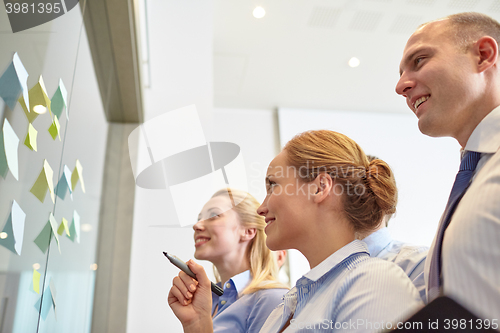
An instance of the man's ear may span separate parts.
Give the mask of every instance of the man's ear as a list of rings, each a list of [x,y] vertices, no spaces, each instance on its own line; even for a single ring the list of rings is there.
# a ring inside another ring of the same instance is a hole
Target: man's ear
[[[240,240],[243,241],[249,241],[253,239],[256,235],[256,228],[244,228],[242,233],[241,236]]]
[[[313,182],[314,183],[313,187],[315,187],[315,192],[313,196],[314,203],[318,203],[322,202],[332,193],[333,189],[334,182],[332,178],[329,174],[325,173],[320,173]]]
[[[475,52],[478,57],[478,61],[477,64],[479,72],[483,72],[488,69],[492,67],[497,62],[498,54],[498,45],[495,39],[489,36],[483,36],[475,42],[473,47]]]

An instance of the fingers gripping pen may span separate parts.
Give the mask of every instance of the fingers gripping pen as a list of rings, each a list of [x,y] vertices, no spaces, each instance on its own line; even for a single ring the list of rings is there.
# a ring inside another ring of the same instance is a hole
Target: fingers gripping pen
[[[170,255],[166,252],[162,252],[169,260],[173,265],[180,269],[194,279],[197,280],[196,276],[184,262],[175,256],[174,255]],[[218,286],[212,282],[211,283],[211,289],[216,295],[221,296],[223,295],[223,289]]]

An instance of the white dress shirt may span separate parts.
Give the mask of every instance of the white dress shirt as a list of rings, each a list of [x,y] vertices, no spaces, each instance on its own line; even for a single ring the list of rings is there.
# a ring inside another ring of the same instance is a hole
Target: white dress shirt
[[[484,319],[500,319],[500,151],[500,107],[497,107],[486,116],[475,129],[468,140],[464,151],[474,151],[482,153],[471,184],[467,191],[459,203],[444,234],[442,250],[442,267],[443,293],[452,298],[478,316]],[[430,259],[425,264],[425,278],[427,287]],[[432,253],[436,238],[429,251]]]
[[[334,253],[298,280],[295,287],[284,296],[284,302],[277,307],[270,315],[262,328],[261,333],[276,333],[284,326],[292,313],[294,317],[284,332],[377,332],[389,328],[395,328],[396,322],[405,319],[419,309],[423,304],[417,291],[405,273],[396,265],[390,262],[370,257],[365,243],[359,240],[355,240]]]

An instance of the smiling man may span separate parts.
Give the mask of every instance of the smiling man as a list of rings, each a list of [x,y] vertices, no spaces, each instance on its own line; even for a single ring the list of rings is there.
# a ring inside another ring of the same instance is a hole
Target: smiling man
[[[462,147],[462,160],[458,174],[425,265],[427,295],[430,302],[442,293],[454,299],[480,317],[491,320],[499,319],[500,311],[500,109],[500,72],[498,58],[498,47],[500,40],[500,24],[488,16],[477,13],[461,13],[424,24],[411,36],[406,45],[400,65],[400,78],[396,87],[396,92],[406,98],[407,103],[418,119],[418,126],[422,133],[434,137],[450,136],[456,139]]]

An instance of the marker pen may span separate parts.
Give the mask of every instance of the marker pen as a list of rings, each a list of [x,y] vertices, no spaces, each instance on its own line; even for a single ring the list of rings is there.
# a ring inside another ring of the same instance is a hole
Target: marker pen
[[[166,252],[162,252],[169,260],[173,265],[180,269],[194,279],[198,281],[196,276],[184,262],[175,256],[174,255],[170,255]],[[221,296],[223,295],[224,290],[212,282],[211,283],[211,289],[216,295]]]

